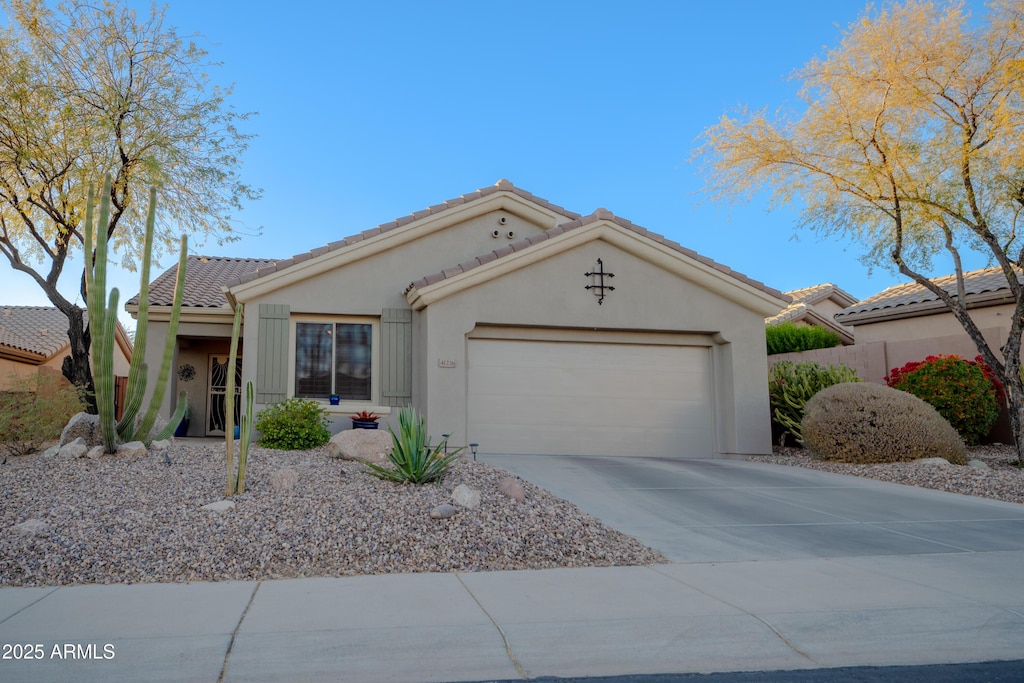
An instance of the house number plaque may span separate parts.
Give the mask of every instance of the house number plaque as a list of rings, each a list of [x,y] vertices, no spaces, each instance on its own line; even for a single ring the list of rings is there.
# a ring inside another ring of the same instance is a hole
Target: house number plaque
[[[456,361],[447,359],[438,359],[438,366],[441,368],[456,368]]]

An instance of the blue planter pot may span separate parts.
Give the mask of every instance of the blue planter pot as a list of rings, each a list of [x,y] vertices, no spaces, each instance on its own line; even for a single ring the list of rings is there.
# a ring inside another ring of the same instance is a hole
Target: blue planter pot
[[[330,405],[339,405],[340,403],[340,396],[331,396],[330,395],[329,400]]]
[[[352,420],[352,424],[354,429],[378,429],[378,423],[373,421],[366,421]]]
[[[234,429],[233,439],[238,440],[240,439],[240,426],[235,424]]]
[[[187,436],[189,425],[189,420],[186,416],[179,424],[174,433],[174,437],[183,437]]]

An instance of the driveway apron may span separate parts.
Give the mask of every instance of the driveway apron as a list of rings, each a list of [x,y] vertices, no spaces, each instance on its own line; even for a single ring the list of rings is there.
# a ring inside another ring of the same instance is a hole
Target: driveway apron
[[[669,561],[682,563],[912,555],[1024,550],[1024,506],[1015,504],[805,469],[733,460],[699,460],[622,457],[498,455],[484,458],[571,502],[615,528],[660,551]]]

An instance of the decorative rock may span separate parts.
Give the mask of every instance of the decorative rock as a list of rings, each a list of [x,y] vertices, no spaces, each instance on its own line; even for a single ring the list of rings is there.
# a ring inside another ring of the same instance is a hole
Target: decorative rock
[[[81,438],[86,446],[94,446],[102,443],[102,435],[99,426],[99,416],[82,412],[72,416],[62,432],[59,443],[62,446],[75,440]]]
[[[56,456],[60,451],[59,446],[55,445],[48,448],[41,453],[41,457],[50,458]]]
[[[228,500],[222,500],[202,506],[203,510],[222,513],[232,509],[235,507],[235,503]]]
[[[327,448],[328,454],[333,457],[339,457],[349,460],[365,460],[376,464],[389,465],[390,461],[387,456],[393,442],[389,432],[380,430],[348,429],[335,434],[328,443]]]
[[[74,441],[61,447],[58,452],[59,456],[63,458],[81,458],[86,456],[89,450],[81,438],[76,438]]]
[[[171,445],[171,441],[167,439],[150,442],[150,449],[156,451],[163,451],[169,449]]]
[[[448,519],[455,515],[457,510],[453,505],[447,504],[440,504],[431,511],[430,516],[433,519]]]
[[[452,497],[453,502],[457,505],[468,508],[477,508],[480,504],[481,499],[480,492],[469,487],[461,483],[453,490]]]
[[[968,466],[971,468],[981,470],[991,470],[990,466],[984,461],[975,459],[973,459],[968,462]]]
[[[525,490],[521,483],[516,479],[511,477],[505,477],[498,482],[497,487],[499,492],[519,502],[524,502],[526,495]]]
[[[115,455],[127,457],[139,457],[145,455],[147,451],[147,449],[144,443],[140,441],[133,441],[118,445]]]
[[[926,466],[949,466],[951,463],[946,459],[938,457],[933,457],[931,458],[922,458],[915,461],[915,464]]]
[[[270,476],[269,484],[272,490],[279,492],[284,492],[294,488],[298,480],[298,475],[293,469],[287,468],[283,468],[273,472]]]
[[[12,532],[25,536],[39,536],[45,534],[49,527],[43,520],[32,518],[11,527]]]
[[[97,459],[103,456],[105,452],[105,448],[101,445],[97,445],[92,447],[88,452],[86,457],[90,459]]]

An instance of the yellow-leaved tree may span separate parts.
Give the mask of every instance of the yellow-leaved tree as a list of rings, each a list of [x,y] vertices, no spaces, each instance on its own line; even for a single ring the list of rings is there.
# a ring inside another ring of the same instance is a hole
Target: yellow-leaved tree
[[[149,187],[157,187],[163,200],[157,221],[154,253],[175,247],[181,232],[213,236],[220,241],[232,239],[231,214],[260,193],[240,181],[238,171],[249,137],[235,126],[247,117],[225,104],[230,91],[209,83],[207,53],[190,38],[179,37],[174,29],[164,26],[164,11],[155,7],[144,17],[120,3],[111,1],[46,3],[42,0],[3,0],[0,4],[7,15],[7,25],[0,30],[0,251],[14,269],[30,275],[68,320],[71,355],[65,360],[64,375],[91,395],[90,338],[81,307],[74,303],[84,282],[79,271],[65,287],[60,280],[69,257],[82,248],[81,226],[89,187],[109,174],[111,210],[106,231],[124,266],[133,269],[143,243]]]
[[[695,154],[708,172],[706,189],[713,198],[735,200],[769,188],[774,204],[801,203],[803,223],[824,233],[849,235],[866,247],[866,261],[895,266],[902,274],[934,293],[949,308],[1004,384],[1019,459],[1024,464],[1024,385],[1020,372],[1021,333],[1024,328],[1024,242],[1017,232],[1024,205],[1024,4],[1019,0],[995,0],[981,20],[971,19],[961,2],[909,1],[871,8],[845,32],[840,45],[794,74],[801,82],[800,107],[771,115],[765,110],[729,113],[707,130]],[[996,350],[987,343],[967,307],[961,255],[979,251],[1001,269],[1016,305],[1004,345]],[[948,254],[954,264],[958,291],[949,294],[923,275],[938,253]]]

